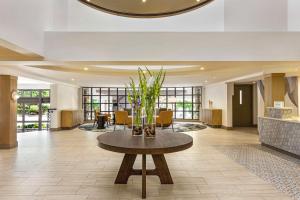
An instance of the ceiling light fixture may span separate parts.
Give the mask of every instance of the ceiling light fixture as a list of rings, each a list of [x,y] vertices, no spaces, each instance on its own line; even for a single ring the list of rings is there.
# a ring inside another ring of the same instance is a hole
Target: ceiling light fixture
[[[88,71],[90,69],[86,67],[82,68],[85,70],[83,71]]]
[[[202,71],[206,69],[203,67],[201,67],[200,70],[202,70]]]
[[[196,9],[201,7],[213,1],[214,0],[183,0],[179,1],[169,0],[142,0],[143,5],[140,0],[103,0],[99,1],[83,0],[77,0],[87,5],[97,9],[108,13],[117,15],[121,16],[141,18],[153,18],[171,16],[176,15]]]

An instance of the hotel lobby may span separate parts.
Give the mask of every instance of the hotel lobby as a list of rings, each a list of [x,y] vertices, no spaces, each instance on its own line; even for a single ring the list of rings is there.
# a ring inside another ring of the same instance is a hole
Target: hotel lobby
[[[93,0],[29,0],[23,1],[5,0],[0,2],[0,200],[141,200],[300,200],[300,0]]]

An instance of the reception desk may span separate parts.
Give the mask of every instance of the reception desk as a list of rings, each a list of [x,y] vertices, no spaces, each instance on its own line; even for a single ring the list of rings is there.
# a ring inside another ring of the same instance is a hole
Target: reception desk
[[[260,117],[258,120],[258,127],[260,142],[263,144],[271,146],[276,148],[293,154],[297,156],[300,156],[300,120],[289,118],[291,119],[280,119],[268,117]]]

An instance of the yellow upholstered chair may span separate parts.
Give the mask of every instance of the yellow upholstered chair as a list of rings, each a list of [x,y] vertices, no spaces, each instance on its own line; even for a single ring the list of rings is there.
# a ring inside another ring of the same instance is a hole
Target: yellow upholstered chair
[[[173,111],[162,111],[160,112],[158,117],[156,117],[156,126],[158,126],[162,128],[172,126],[172,129],[174,133],[173,118]]]
[[[124,126],[124,130],[126,129],[126,125],[131,125],[132,121],[131,122],[131,117],[128,116],[128,112],[126,111],[115,111],[115,121],[114,130],[116,129],[116,125],[122,125]]]

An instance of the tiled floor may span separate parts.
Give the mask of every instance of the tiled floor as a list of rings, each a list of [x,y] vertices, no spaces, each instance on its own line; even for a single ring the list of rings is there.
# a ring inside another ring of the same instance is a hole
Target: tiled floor
[[[114,185],[113,183],[123,155],[106,151],[97,147],[96,136],[100,133],[82,131],[77,129],[72,131],[65,131],[52,133],[42,132],[19,134],[19,148],[11,150],[0,150],[0,200],[6,199],[51,200],[57,199],[68,200],[95,199],[115,200],[140,199],[141,193],[141,177],[131,177],[128,185]],[[157,177],[147,177],[147,195],[149,200],[232,200],[283,200],[290,199],[287,195],[277,191],[275,187],[251,173],[248,169],[227,157],[222,151],[218,150],[216,146],[248,144],[258,144],[258,137],[255,129],[241,129],[237,131],[228,131],[220,129],[208,129],[190,133],[194,139],[194,146],[188,150],[166,156],[175,184],[171,185],[160,185]],[[140,157],[136,163],[136,167],[142,166]],[[147,167],[154,166],[149,157]]]

